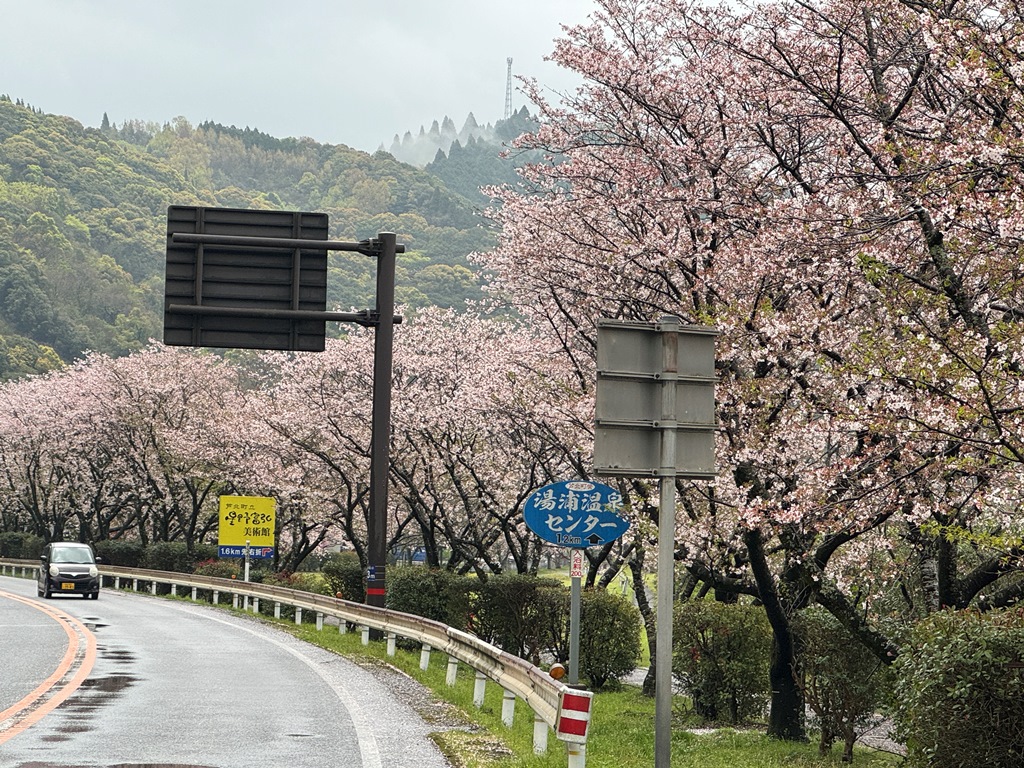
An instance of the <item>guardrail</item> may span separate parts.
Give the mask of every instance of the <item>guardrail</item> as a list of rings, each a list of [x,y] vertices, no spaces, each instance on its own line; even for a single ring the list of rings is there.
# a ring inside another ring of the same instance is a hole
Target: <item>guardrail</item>
[[[327,596],[276,586],[207,576],[142,569],[101,566],[100,571],[106,585],[138,591],[140,585],[148,585],[151,594],[157,594],[157,584],[168,585],[175,596],[179,588],[191,589],[191,600],[196,600],[200,589],[209,592],[215,605],[223,593],[232,595],[233,605],[248,611],[252,600],[252,611],[258,613],[260,600],[273,601],[275,618],[280,618],[282,605],[294,607],[296,624],[302,623],[302,611],[315,612],[317,629],[323,630],[325,616],[339,619],[339,631],[346,632],[348,623],[361,627],[363,645],[369,643],[370,630],[379,630],[387,636],[387,653],[394,656],[397,637],[410,639],[421,645],[420,668],[427,669],[431,650],[448,654],[447,685],[454,686],[460,661],[475,670],[474,703],[479,708],[483,705],[486,681],[490,679],[503,688],[502,719],[507,727],[513,723],[515,699],[522,699],[534,712],[533,749],[538,754],[547,752],[548,728],[554,729],[559,738],[566,741],[570,768],[584,768],[586,732],[567,736],[558,729],[561,704],[567,693],[576,694],[581,692],[556,681],[541,669],[470,634],[430,619]],[[0,559],[0,574],[35,578],[40,564],[32,560]]]

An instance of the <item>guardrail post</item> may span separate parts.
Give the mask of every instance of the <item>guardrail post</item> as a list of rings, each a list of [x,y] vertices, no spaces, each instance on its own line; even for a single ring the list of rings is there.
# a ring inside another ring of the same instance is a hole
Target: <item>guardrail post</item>
[[[157,593],[157,583],[155,580],[151,582],[150,591],[151,595],[156,595]]]
[[[362,637],[362,645],[366,646],[369,644],[370,632],[370,628],[365,625],[361,627]]]
[[[259,597],[253,597],[253,613],[260,613],[260,606],[259,608],[260,601]]]
[[[568,764],[568,768],[585,768],[586,760],[586,743],[567,743]]]
[[[245,593],[242,597],[242,602],[241,607],[244,612],[248,612],[249,608],[249,596]]]
[[[133,577],[132,582],[132,591],[134,592],[138,591],[138,579]]]
[[[348,630],[347,622],[344,618],[340,618],[339,623],[339,634],[346,634]]]
[[[191,589],[191,599],[194,603],[197,599],[197,587],[193,586]]]
[[[387,656],[396,656],[396,634],[390,631],[387,635]]]
[[[121,587],[120,582],[120,577],[115,575],[114,580],[114,588],[119,591]]]
[[[431,645],[424,643],[421,648],[420,665],[420,669],[425,671],[429,668],[429,664],[431,649]]]
[[[212,596],[212,601],[213,605],[218,605],[219,603],[219,594],[220,594],[219,590],[214,590]]]
[[[474,694],[473,698],[474,704],[478,709],[482,707],[484,702],[486,681],[486,675],[478,669],[475,674],[474,690]]]
[[[299,626],[302,622],[302,609],[299,607],[295,607],[295,624]]]
[[[446,685],[449,687],[455,687],[458,668],[458,659],[449,655],[448,660],[446,674]]]
[[[322,631],[323,627],[324,616],[322,612],[317,612],[316,617],[316,627],[317,631]]]
[[[176,597],[177,595],[177,584],[172,582],[170,585],[171,592],[171,596]]]
[[[507,689],[503,689],[502,712],[502,721],[505,726],[511,728],[514,720],[515,694]]]
[[[280,602],[275,601],[274,608],[274,615],[275,619],[281,619],[281,606]]]
[[[548,728],[547,724],[539,714],[534,713],[533,750],[535,754],[543,754],[547,751],[548,733]]]
[[[236,593],[232,593],[232,607],[236,610],[239,606],[239,595]]]

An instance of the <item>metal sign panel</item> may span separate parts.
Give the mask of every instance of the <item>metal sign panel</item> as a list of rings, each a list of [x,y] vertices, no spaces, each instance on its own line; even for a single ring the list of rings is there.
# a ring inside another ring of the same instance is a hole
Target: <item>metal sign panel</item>
[[[222,547],[232,546],[241,547],[273,547],[275,543],[276,511],[276,500],[272,497],[252,497],[223,495],[219,497],[219,514],[218,545]]]
[[[700,326],[681,326],[674,317],[672,322],[653,323],[598,320],[597,372],[594,471],[597,476],[658,476],[666,474],[693,479],[707,479],[715,476],[714,434],[717,427],[714,404],[714,342],[717,330]],[[675,435],[675,469],[662,465],[663,433],[670,429]],[[665,412],[668,403],[673,412]]]
[[[531,495],[524,506],[524,520],[531,531],[546,541],[561,546],[579,548],[590,546],[600,546],[621,537],[629,527],[629,521],[617,514],[622,507],[622,498],[618,491],[606,485],[578,480],[550,484],[539,489]]]
[[[325,350],[325,320],[189,313],[189,308],[224,308],[226,313],[243,309],[272,312],[282,310],[325,312],[327,292],[327,251],[309,247],[247,248],[238,246],[172,242],[174,233],[327,241],[328,214],[180,206],[168,207],[164,329],[164,342],[169,345],[309,351]]]

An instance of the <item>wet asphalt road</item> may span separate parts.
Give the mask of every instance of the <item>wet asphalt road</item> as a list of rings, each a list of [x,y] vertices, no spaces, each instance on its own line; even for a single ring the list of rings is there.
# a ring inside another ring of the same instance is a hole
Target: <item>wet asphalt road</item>
[[[445,768],[448,764],[427,736],[431,728],[367,670],[259,622],[211,608],[105,590],[97,602],[73,596],[52,598],[48,603],[83,621],[96,636],[96,658],[92,671],[77,692],[31,727],[0,745],[0,768],[248,768],[254,764],[268,768],[401,768]],[[54,671],[68,644],[68,637],[55,620],[17,601],[0,598],[0,712],[13,705]],[[35,599],[35,582],[0,576],[0,590]]]

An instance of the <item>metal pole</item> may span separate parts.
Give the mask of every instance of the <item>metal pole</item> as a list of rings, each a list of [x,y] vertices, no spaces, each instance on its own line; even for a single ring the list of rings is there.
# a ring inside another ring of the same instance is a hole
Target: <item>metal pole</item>
[[[244,569],[243,581],[249,582],[250,566],[250,540],[246,540],[245,546]]]
[[[393,362],[394,291],[396,252],[396,235],[392,233],[379,233],[380,252],[378,258],[376,288],[376,306],[377,322],[375,334],[370,480],[368,532],[368,567],[366,594],[366,605],[384,607],[387,530],[387,502],[390,444],[391,381]],[[379,639],[383,635],[377,629],[374,639]]]
[[[570,634],[568,683],[571,687],[579,684],[579,673],[581,594],[581,583],[582,579],[578,576],[571,576],[571,585]],[[573,550],[574,556],[577,550]]]
[[[667,375],[663,377],[662,394],[661,443],[657,593],[655,724],[655,768],[670,768],[671,750],[672,706],[672,631],[674,596],[674,547],[676,492],[675,487],[676,455],[676,375]],[[678,370],[678,334],[680,323],[679,318],[668,316],[659,319],[659,329],[662,333],[663,349],[663,371],[667,374],[676,374]]]

